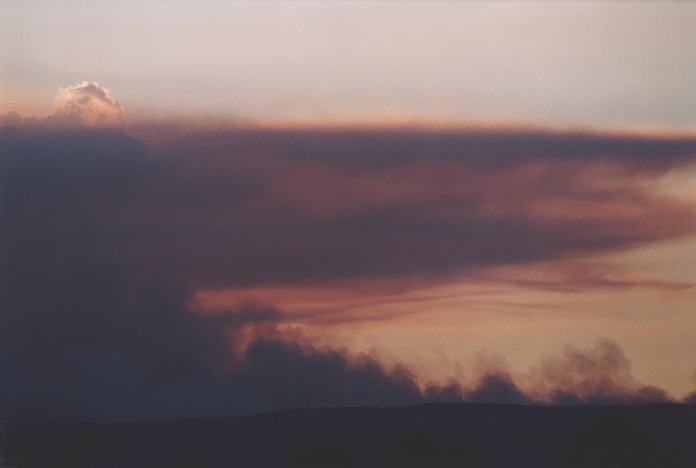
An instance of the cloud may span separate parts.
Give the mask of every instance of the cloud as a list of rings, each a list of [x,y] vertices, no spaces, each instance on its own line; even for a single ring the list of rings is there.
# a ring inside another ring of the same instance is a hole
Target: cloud
[[[121,127],[123,123],[122,118],[122,109],[119,103],[115,101],[108,90],[96,82],[82,81],[82,82],[62,89],[55,100],[55,114],[50,119],[51,123],[55,123],[67,125],[77,125],[91,127]]]
[[[14,111],[10,111],[0,115],[0,126],[18,127],[23,124],[23,120],[20,114]]]
[[[515,383],[510,375],[504,374],[487,374],[481,377],[476,387],[465,393],[465,400],[473,402],[496,403],[529,404],[534,401],[521,390]]]
[[[539,368],[539,386],[531,390],[511,376],[491,371],[470,388],[456,383],[423,391],[406,367],[387,368],[375,358],[315,345],[287,324],[282,308],[246,304],[220,314],[202,315],[192,305],[196,292],[205,288],[259,285],[329,283],[338,288],[348,280],[388,281],[415,277],[414,284],[497,265],[521,265],[542,259],[549,261],[677,237],[693,231],[693,203],[656,195],[651,189],[662,174],[694,161],[696,142],[686,139],[585,135],[377,131],[323,132],[237,129],[216,134],[170,135],[148,145],[110,129],[32,127],[1,134],[0,183],[3,188],[3,261],[0,267],[0,372],[3,377],[3,412],[13,417],[110,418],[173,417],[231,414],[283,407],[352,404],[396,404],[420,401],[429,395],[462,396],[478,401],[653,401],[664,394],[635,384],[622,352],[609,343],[587,353],[570,351]]]
[[[335,131],[228,129],[224,131],[162,134],[147,146],[129,137],[106,132],[47,132],[40,129],[24,129],[5,143],[10,151],[3,164],[17,175],[8,183],[22,191],[22,176],[60,190],[50,202],[76,194],[70,216],[100,224],[105,233],[121,233],[109,243],[125,261],[146,263],[150,271],[177,276],[198,290],[317,285],[351,281],[391,284],[401,281],[416,285],[463,277],[504,278],[516,284],[557,289],[624,287],[628,284],[671,286],[639,278],[620,279],[613,271],[579,262],[588,255],[616,251],[696,233],[694,202],[659,193],[660,177],[696,161],[696,141],[690,139],[526,131],[486,131],[356,130]],[[518,269],[544,261],[555,282],[532,281]],[[24,196],[36,211],[44,212],[43,199]]]
[[[2,414],[8,419],[126,419],[207,416],[247,413],[286,407],[405,404],[420,401],[420,393],[413,377],[406,369],[389,369],[372,357],[351,355],[345,351],[315,347],[300,332],[280,325],[281,311],[253,304],[221,315],[200,316],[187,307],[192,292],[183,284],[148,275],[146,268],[95,258],[94,246],[86,242],[86,249],[81,257],[64,256],[66,263],[57,276],[49,271],[31,281],[23,290],[3,291],[9,308],[2,313],[1,373],[3,378]]]
[[[688,404],[695,405],[696,405],[696,390],[693,391],[693,392],[684,397],[683,401]],[[694,372],[694,376],[696,380],[696,372]]]
[[[532,372],[536,387],[535,392],[543,399],[553,404],[575,404],[584,403],[595,404],[665,402],[670,399],[664,391],[655,387],[641,385],[632,374],[630,362],[617,343],[604,339],[591,349],[583,351],[569,347],[559,356],[550,357]]]
[[[558,405],[579,405],[640,404],[675,401],[672,397],[658,387],[643,385],[632,375],[630,362],[619,345],[611,340],[604,339],[597,342],[594,346],[584,350],[571,347],[556,355],[546,357],[526,374],[513,375],[501,367],[487,366],[472,373],[476,376],[473,386],[454,381],[443,385],[433,384],[424,386],[423,396],[426,401],[455,401],[459,399],[470,402],[493,403]]]
[[[146,258],[150,267],[182,275],[201,288],[245,287],[316,283],[355,279],[442,278],[494,266],[519,265],[617,250],[694,233],[696,221],[692,202],[656,194],[659,178],[673,168],[694,162],[696,142],[686,139],[657,139],[606,135],[470,133],[386,131],[327,132],[255,130],[234,130],[172,137],[151,148],[147,159],[155,168],[149,184],[129,193],[131,208],[127,216],[105,219],[113,228],[132,234],[120,246],[125,258]],[[106,192],[103,203],[111,203]]]

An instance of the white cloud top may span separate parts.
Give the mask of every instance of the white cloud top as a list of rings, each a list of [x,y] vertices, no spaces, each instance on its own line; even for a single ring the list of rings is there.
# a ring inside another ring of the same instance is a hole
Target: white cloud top
[[[92,127],[122,127],[122,109],[119,103],[113,98],[108,90],[96,82],[84,81],[76,85],[67,87],[61,90],[55,101],[56,116],[68,124],[81,125]]]

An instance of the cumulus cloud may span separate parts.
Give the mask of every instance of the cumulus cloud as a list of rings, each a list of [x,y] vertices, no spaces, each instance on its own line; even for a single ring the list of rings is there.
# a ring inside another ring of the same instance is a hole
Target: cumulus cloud
[[[367,132],[322,133],[262,130],[186,137],[160,143],[154,150],[121,133],[77,130],[50,132],[22,129],[3,135],[0,178],[3,189],[3,261],[0,265],[0,373],[3,377],[3,410],[18,417],[129,418],[229,414],[292,406],[418,402],[430,395],[479,401],[550,402],[649,401],[662,398],[660,391],[637,385],[621,349],[606,343],[588,352],[570,351],[541,367],[537,393],[505,373],[489,372],[470,388],[456,383],[423,392],[407,368],[387,368],[377,359],[314,345],[286,325],[284,313],[272,308],[249,307],[204,317],[191,307],[194,292],[202,288],[247,285],[297,284],[421,274],[434,276],[479,267],[555,258],[671,238],[692,232],[693,205],[652,196],[649,184],[671,168],[695,161],[696,141],[588,135]],[[570,208],[553,212],[549,198]],[[85,103],[102,98],[94,88]]]
[[[543,359],[526,374],[514,375],[501,367],[488,366],[472,373],[477,376],[473,385],[467,385],[454,381],[441,385],[434,384],[426,386],[423,392],[424,398],[429,401],[454,401],[458,398],[471,402],[494,403],[558,405],[581,405],[638,404],[675,401],[661,388],[641,384],[631,372],[631,364],[620,345],[608,339],[603,339],[587,349],[579,349],[569,346],[564,351]],[[691,402],[688,398],[684,401]]]
[[[580,403],[605,404],[626,402],[639,403],[668,401],[670,397],[661,389],[640,384],[631,372],[631,363],[618,344],[609,340],[602,340],[590,349],[582,350],[569,347],[560,355],[549,357],[539,366],[532,371],[536,387],[534,392],[543,399],[554,404],[576,404]]]
[[[17,127],[22,124],[23,120],[20,114],[14,111],[10,111],[5,113],[0,114],[0,126],[4,126]]]
[[[694,391],[694,392],[688,395],[684,398],[684,402],[688,403],[689,404],[696,405],[696,391]]]
[[[509,374],[503,373],[488,373],[480,378],[476,386],[465,393],[465,399],[472,402],[493,403],[528,404],[535,402],[529,396],[525,395],[524,391],[520,389]]]
[[[90,127],[120,127],[122,123],[122,109],[119,103],[114,99],[109,91],[98,83],[90,81],[83,81],[75,85],[66,87],[60,91],[55,101],[55,120],[67,124],[82,125]]]
[[[683,398],[683,400],[686,404],[696,405],[696,390],[693,391]],[[694,380],[696,380],[696,372],[694,372]]]

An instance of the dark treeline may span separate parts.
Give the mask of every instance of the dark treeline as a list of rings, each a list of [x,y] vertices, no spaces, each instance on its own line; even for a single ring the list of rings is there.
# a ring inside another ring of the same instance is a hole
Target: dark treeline
[[[7,427],[3,443],[4,466],[20,468],[94,468],[98,467],[205,468],[230,467],[327,468],[414,468],[421,467],[496,468],[500,467],[571,468],[629,467],[634,468],[690,468],[696,465],[696,406],[680,405],[546,407],[517,405],[473,404],[431,404],[397,408],[340,408],[284,411],[229,418],[101,424],[29,423]]]

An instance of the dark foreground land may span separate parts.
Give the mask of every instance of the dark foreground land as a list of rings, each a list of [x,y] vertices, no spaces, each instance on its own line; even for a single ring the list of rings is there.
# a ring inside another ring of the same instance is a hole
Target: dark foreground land
[[[292,410],[229,418],[101,424],[38,423],[6,425],[3,443],[3,466],[79,468],[87,467],[160,468],[271,467],[359,468],[465,467],[558,468],[566,467],[619,468],[696,468],[696,406],[676,405],[548,407],[489,404],[429,404],[395,408],[347,408]]]

